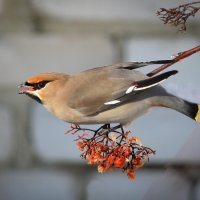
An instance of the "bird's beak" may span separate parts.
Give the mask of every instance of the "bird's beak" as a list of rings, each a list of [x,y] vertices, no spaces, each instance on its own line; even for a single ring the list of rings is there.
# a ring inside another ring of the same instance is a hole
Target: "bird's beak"
[[[20,87],[19,94],[25,94],[30,93],[35,90],[34,89],[34,88],[30,86],[28,86],[23,83],[19,85],[18,86],[19,89]]]

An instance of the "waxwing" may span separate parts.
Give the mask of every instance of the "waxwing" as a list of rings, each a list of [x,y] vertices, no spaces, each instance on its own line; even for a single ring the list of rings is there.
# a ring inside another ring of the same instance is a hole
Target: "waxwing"
[[[138,62],[122,63],[90,69],[75,75],[71,75],[60,73],[43,73],[31,77],[24,83],[20,85],[20,94],[25,94],[39,102],[50,112],[60,119],[71,123],[80,124],[101,124],[118,123],[123,126],[128,124],[148,111],[152,106],[159,106],[173,109],[199,122],[200,122],[200,106],[197,104],[189,102],[167,92],[160,84],[163,81],[169,77],[176,74],[176,70],[169,71],[150,78],[134,69],[152,64],[164,64],[172,62],[171,60],[158,60],[160,61]]]

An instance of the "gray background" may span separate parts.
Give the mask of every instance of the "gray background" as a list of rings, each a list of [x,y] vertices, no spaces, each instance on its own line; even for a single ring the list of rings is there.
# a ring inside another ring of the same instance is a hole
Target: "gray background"
[[[200,31],[199,14],[193,19],[189,20],[187,33],[181,34],[174,28],[162,24],[155,13],[161,7],[173,7],[188,1],[160,0],[139,1],[133,0],[98,0],[0,0],[0,136],[0,200],[47,200],[104,199],[177,199],[183,200],[200,199],[200,186],[199,182],[200,166],[199,142],[200,138],[200,125],[184,116],[172,110],[160,108],[154,108],[151,112],[137,120],[129,127],[141,140],[143,144],[156,150],[156,154],[150,158],[150,163],[136,173],[136,179],[132,182],[127,179],[126,175],[118,171],[99,174],[95,167],[88,166],[81,160],[72,135],[65,135],[64,132],[69,128],[68,124],[58,120],[37,103],[23,96],[18,95],[17,85],[24,81],[27,77],[41,72],[54,71],[74,74],[89,68],[125,61],[143,61],[157,59],[169,59],[175,53],[197,46],[200,42],[199,35]],[[173,93],[191,101],[200,102],[199,70],[200,57],[198,53],[169,68],[179,70],[178,74],[167,80],[163,85]],[[152,70],[156,66],[140,69],[146,73]]]

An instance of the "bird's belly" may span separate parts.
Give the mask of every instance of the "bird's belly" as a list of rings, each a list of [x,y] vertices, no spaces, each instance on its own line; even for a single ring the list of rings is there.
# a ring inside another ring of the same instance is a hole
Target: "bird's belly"
[[[113,109],[101,113],[95,117],[95,121],[98,121],[102,123],[119,123],[124,125],[127,124],[131,123],[133,120],[143,115],[148,111],[148,107],[144,106],[145,105],[141,106],[141,104],[133,103],[129,103]]]
[[[98,124],[113,123],[117,123],[124,124],[122,125],[128,124],[134,120],[135,119],[141,116],[147,112],[149,107],[145,104],[134,102],[133,102],[126,104],[103,112],[102,112],[94,116],[85,116],[81,114],[77,114],[76,112],[76,116],[74,114],[74,112],[70,117],[70,113],[68,113],[68,117],[63,120],[71,123],[86,124]],[[75,116],[75,117],[71,117],[74,116]]]

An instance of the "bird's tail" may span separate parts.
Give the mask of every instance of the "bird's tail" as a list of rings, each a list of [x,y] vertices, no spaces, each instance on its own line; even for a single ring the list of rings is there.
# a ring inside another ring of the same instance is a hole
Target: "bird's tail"
[[[200,123],[200,104],[192,103],[185,100],[184,101],[184,108],[183,112],[181,109],[180,112],[181,112],[194,120]]]
[[[197,113],[196,111],[195,118],[194,119],[198,122],[200,123],[200,104],[196,105],[198,106]]]
[[[183,99],[182,98],[171,95],[168,96],[158,97],[153,100],[157,100],[153,103],[155,103],[155,107],[157,105],[165,107],[170,108],[179,112],[183,114],[200,123],[200,104],[193,103]]]

